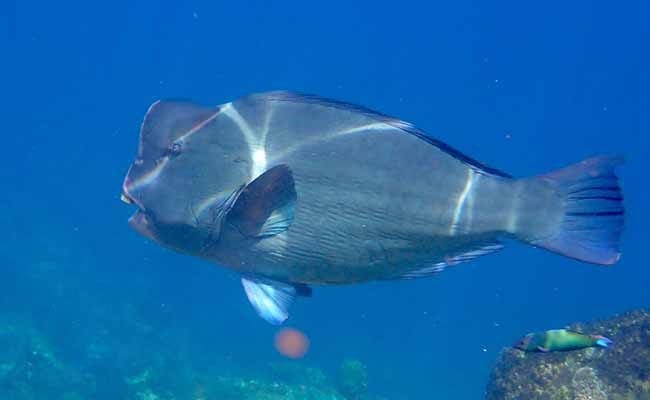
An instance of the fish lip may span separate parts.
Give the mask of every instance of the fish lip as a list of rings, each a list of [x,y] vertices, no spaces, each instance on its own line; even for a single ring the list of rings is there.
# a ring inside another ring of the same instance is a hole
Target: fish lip
[[[134,212],[134,213],[128,220],[128,224],[135,230],[142,235],[155,240],[155,236],[152,230],[146,214],[143,210],[139,209]]]
[[[120,198],[124,203],[135,205],[137,208],[135,212],[129,218],[127,222],[134,229],[141,234],[147,237],[153,238],[154,236],[149,223],[146,212],[142,204],[133,198],[129,192],[128,188],[129,184],[128,175],[124,180],[122,187],[122,191]]]
[[[144,209],[144,208],[140,202],[131,195],[128,188],[130,183],[127,175],[124,180],[122,186],[122,191],[120,197],[121,201],[122,201],[127,204],[131,204],[135,205],[140,209]]]
[[[134,203],[133,199],[128,196],[128,194],[123,191],[120,196],[120,200],[127,204],[134,204]]]
[[[124,179],[122,186],[122,192],[120,198],[122,201],[128,204],[133,204],[135,203],[132,198],[128,192],[128,186],[129,182],[128,177],[128,173],[127,175]]]

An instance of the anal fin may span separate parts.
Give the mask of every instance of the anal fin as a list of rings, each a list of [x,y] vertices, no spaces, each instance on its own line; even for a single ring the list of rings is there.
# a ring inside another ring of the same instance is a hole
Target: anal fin
[[[497,241],[492,242],[483,243],[475,249],[446,257],[444,261],[435,261],[419,264],[405,273],[398,276],[397,279],[413,279],[432,276],[444,271],[448,267],[488,254],[496,252],[502,249],[503,245]]]

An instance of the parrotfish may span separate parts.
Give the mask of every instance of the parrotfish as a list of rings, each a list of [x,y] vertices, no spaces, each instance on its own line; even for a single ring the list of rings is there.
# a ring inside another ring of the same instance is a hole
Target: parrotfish
[[[515,343],[514,347],[524,351],[533,352],[547,352],[576,350],[591,347],[601,347],[606,348],[613,342],[609,339],[600,335],[589,335],[565,329],[559,329],[557,330],[550,330],[538,333],[531,333],[522,338]]]
[[[164,100],[151,104],[141,125],[137,154],[123,182],[122,199],[138,208],[128,222],[140,233],[166,247],[210,261],[240,273],[245,293],[259,315],[275,325],[284,322],[295,296],[311,296],[311,284],[342,284],[380,280],[412,279],[434,275],[451,266],[503,249],[503,240],[514,239],[582,261],[599,264],[613,264],[620,258],[619,243],[623,225],[622,195],[614,169],[624,160],[618,155],[599,155],[561,169],[532,177],[518,178],[479,162],[406,122],[354,104],[291,92],[272,92],[249,95],[218,106],[204,106],[188,101]]]

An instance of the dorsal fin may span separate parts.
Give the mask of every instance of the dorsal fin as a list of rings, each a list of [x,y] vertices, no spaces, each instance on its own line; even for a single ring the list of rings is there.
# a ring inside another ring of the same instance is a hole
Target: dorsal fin
[[[402,120],[386,115],[365,107],[358,105],[321,97],[315,95],[291,92],[289,91],[274,91],[263,93],[255,94],[251,96],[273,101],[282,101],[304,103],[316,104],[363,114],[380,122],[385,123],[395,128],[415,136],[438,148],[442,151],[474,168],[477,172],[507,178],[511,178],[512,176],[504,172],[486,165],[466,155],[411,124]]]

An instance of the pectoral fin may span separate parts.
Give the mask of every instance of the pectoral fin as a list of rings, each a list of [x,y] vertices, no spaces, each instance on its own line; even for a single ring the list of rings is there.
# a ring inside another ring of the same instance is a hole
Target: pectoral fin
[[[245,187],[227,216],[228,223],[244,235],[248,237],[261,238],[272,236],[283,232],[288,229],[293,220],[295,204],[297,199],[293,177],[291,171],[288,166],[281,164],[268,170]]]
[[[303,296],[307,297],[311,296],[311,289],[305,285],[294,285],[261,277],[251,276],[242,277],[242,283],[247,296],[258,315],[273,325],[278,325],[288,318],[288,310],[293,301],[296,296]]]
[[[548,353],[550,350],[547,348],[542,346],[538,346],[537,349],[541,352]]]

